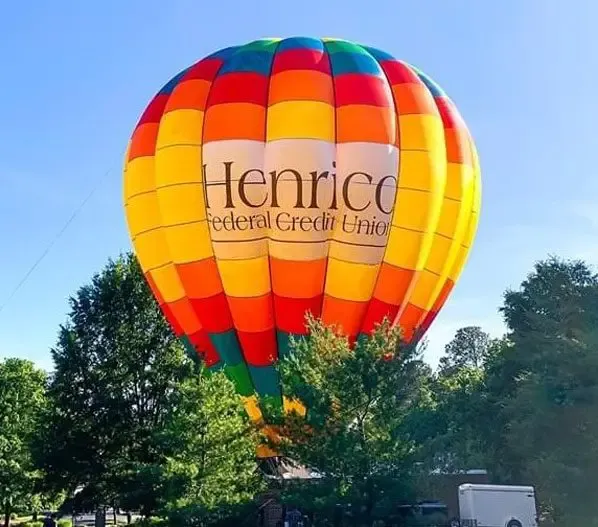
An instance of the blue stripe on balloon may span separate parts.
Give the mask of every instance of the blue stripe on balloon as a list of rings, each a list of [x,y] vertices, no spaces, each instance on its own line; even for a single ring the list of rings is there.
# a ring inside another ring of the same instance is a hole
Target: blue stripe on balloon
[[[216,350],[221,358],[226,364],[233,365],[239,364],[244,360],[235,330],[232,329],[228,331],[220,333],[208,333],[209,337]]]
[[[319,51],[324,51],[324,46],[323,42],[319,39],[306,37],[291,37],[285,39],[281,41],[279,47],[277,48],[277,52],[299,49],[307,49]]]
[[[281,391],[278,373],[276,369],[273,365],[263,366],[256,366],[248,365],[249,373],[256,391],[259,396],[281,396]]]
[[[382,68],[372,56],[362,54],[346,52],[338,52],[329,54],[332,72],[334,76],[345,74],[356,73],[380,76],[384,75]]]

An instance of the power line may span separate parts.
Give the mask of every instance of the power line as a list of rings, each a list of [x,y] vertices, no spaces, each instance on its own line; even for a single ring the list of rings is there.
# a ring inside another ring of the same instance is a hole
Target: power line
[[[93,196],[99,187],[101,182],[112,172],[113,168],[110,168],[100,176],[91,190],[88,194],[74,211],[66,222],[49,243],[25,274],[5,300],[0,306],[0,314],[16,294],[27,281],[31,275],[47,255],[56,243],[76,218],[88,202]]]

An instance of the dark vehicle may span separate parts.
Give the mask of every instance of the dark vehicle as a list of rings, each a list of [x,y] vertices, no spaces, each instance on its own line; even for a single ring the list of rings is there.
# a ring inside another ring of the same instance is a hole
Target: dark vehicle
[[[441,502],[435,501],[424,501],[416,504],[404,505],[399,506],[397,512],[396,525],[403,527],[454,527],[450,519],[447,505]]]

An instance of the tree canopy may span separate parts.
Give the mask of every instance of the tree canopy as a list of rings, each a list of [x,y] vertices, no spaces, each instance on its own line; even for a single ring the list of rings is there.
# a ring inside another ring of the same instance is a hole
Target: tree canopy
[[[422,482],[433,475],[486,467],[492,482],[535,485],[544,525],[597,526],[598,510],[591,483],[598,459],[598,277],[586,263],[552,257],[537,263],[518,288],[506,291],[500,309],[506,324],[505,336],[489,336],[482,327],[465,326],[456,332],[435,372],[423,361],[423,347],[401,343],[398,331],[385,322],[372,335],[352,345],[333,328],[309,317],[309,336],[294,339],[289,354],[278,363],[286,398],[303,402],[308,412],[279,416],[282,441],[273,445],[283,456],[318,476],[308,482],[284,482],[281,500],[317,515],[318,521],[371,522],[391,515],[397,504],[435,496]],[[170,525],[237,525],[253,516],[255,496],[266,486],[254,457],[259,433],[249,421],[232,384],[222,372],[209,373],[187,355],[162,317],[133,255],[126,255],[109,263],[71,298],[68,318],[52,351],[55,368],[49,377],[27,360],[7,359],[0,362],[0,500],[7,520],[13,511],[50,505],[53,494],[83,488],[66,508],[109,504],[167,518]],[[340,519],[340,508],[351,513]]]
[[[197,505],[212,506],[220,497],[225,504],[246,495],[242,493],[214,495],[213,491],[220,485],[239,490],[239,484],[247,482],[247,472],[256,471],[250,445],[254,444],[238,399],[222,373],[206,378],[198,373],[196,363],[188,359],[161,315],[134,257],[129,255],[111,262],[72,298],[68,321],[61,329],[57,345],[52,351],[55,367],[48,390],[49,405],[45,417],[45,430],[36,450],[39,465],[46,471],[48,484],[73,491],[78,485],[83,487],[74,506],[114,505],[139,510],[147,516],[167,507],[171,513],[177,505],[185,506],[185,496],[201,497]],[[190,458],[205,456],[209,462],[198,469]],[[223,458],[224,441],[239,449]],[[170,479],[176,480],[180,496],[170,488]],[[165,501],[165,487],[173,500],[170,504]],[[220,443],[214,439],[221,433]]]
[[[517,484],[527,483],[536,486],[546,525],[590,525],[598,515],[598,507],[591,497],[591,479],[598,465],[598,345],[597,337],[598,307],[598,279],[588,265],[579,261],[567,261],[552,257],[537,264],[518,289],[506,291],[501,309],[507,328],[506,337],[493,341],[478,337],[478,342],[490,342],[482,364],[463,363],[446,375],[443,368],[435,389],[436,405],[432,414],[438,427],[428,441],[435,453],[442,452],[461,468],[474,465],[488,467],[495,482]],[[451,356],[457,355],[455,349],[471,349],[460,333],[447,348]],[[454,365],[456,361],[448,356],[446,363]]]
[[[33,462],[31,451],[31,443],[39,429],[41,413],[46,405],[45,391],[46,375],[31,362],[23,359],[10,358],[0,361],[0,502],[4,516],[5,527],[9,526],[12,512],[32,502],[37,491],[40,472]]]
[[[319,501],[319,513],[330,516],[334,504],[351,505],[356,520],[369,522],[388,513],[396,502],[412,498],[409,482],[414,480],[419,445],[412,439],[408,426],[410,415],[429,400],[427,381],[430,371],[423,361],[417,347],[400,345],[399,330],[389,328],[387,322],[379,327],[371,338],[363,339],[352,349],[348,340],[317,320],[308,319],[310,337],[294,341],[293,351],[279,366],[288,398],[302,401],[309,408],[305,416],[296,413],[287,418],[282,450],[285,455],[317,471],[323,479],[319,489],[328,495]],[[290,489],[301,494],[306,489]]]

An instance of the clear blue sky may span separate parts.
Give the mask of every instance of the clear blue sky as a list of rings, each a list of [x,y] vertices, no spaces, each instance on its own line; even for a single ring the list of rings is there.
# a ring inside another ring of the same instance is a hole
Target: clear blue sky
[[[503,329],[497,311],[504,288],[517,285],[536,261],[549,253],[583,257],[593,263],[598,256],[598,136],[595,129],[598,116],[598,40],[594,36],[598,5],[594,0],[487,0],[381,0],[369,2],[330,0],[271,1],[105,0],[99,2],[54,0],[50,2],[6,2],[0,18],[0,61],[2,65],[0,136],[0,228],[1,244],[0,305],[105,171],[113,169],[84,209],[15,297],[0,314],[0,356],[23,356],[50,368],[49,349],[55,342],[59,325],[65,320],[69,296],[109,259],[130,248],[121,203],[121,158],[131,130],[150,96],[174,73],[215,49],[261,37],[302,35],[339,37],[360,41],[386,50],[418,66],[435,78],[457,103],[472,130],[480,151],[484,182],[483,208],[478,236],[469,262],[454,295],[430,332],[429,360],[435,362],[443,346],[460,325],[480,324],[496,335]]]

